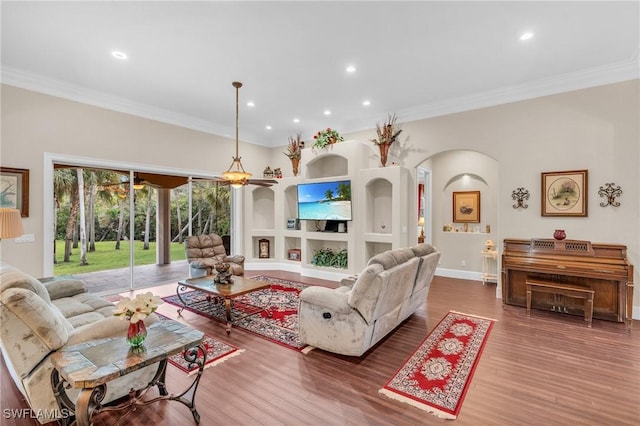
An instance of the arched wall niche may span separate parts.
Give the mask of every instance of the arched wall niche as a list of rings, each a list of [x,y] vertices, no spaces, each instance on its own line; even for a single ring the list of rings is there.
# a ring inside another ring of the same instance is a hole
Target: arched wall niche
[[[488,185],[484,178],[480,176],[470,173],[463,174],[459,174],[450,178],[448,182],[447,181],[443,190],[444,192],[449,186],[461,184],[464,188],[469,181],[477,181],[482,183]]]
[[[393,232],[392,225],[392,213],[393,185],[389,180],[382,178],[377,178],[368,182],[366,186],[366,209],[368,213],[362,216],[366,217],[365,226],[366,232],[373,233],[380,233],[387,234]]]
[[[254,212],[260,212],[260,214],[253,214],[254,227],[258,229],[275,229],[274,217],[275,195],[273,190],[267,187],[261,187],[253,190],[252,192]]]
[[[495,240],[497,219],[498,163],[496,159],[481,152],[469,150],[450,150],[437,153],[425,159],[417,165],[417,168],[427,168],[430,172],[431,192],[424,191],[431,209],[431,241],[443,253],[439,268],[449,275],[479,280],[482,269],[482,258],[480,254],[486,240],[491,239]],[[480,191],[480,222],[467,224],[467,232],[464,231],[464,223],[453,223],[453,192]],[[450,225],[454,225],[453,232],[444,230]],[[488,224],[490,232],[486,233]]]
[[[324,155],[321,155],[309,161],[306,167],[306,178],[311,179],[333,176],[346,176],[349,171],[347,158],[339,155],[329,153]]]
[[[297,200],[297,185],[288,185],[284,191],[284,196],[286,200],[284,204],[286,210],[284,217],[286,221],[289,218],[298,218]],[[286,222],[281,226],[286,227]]]

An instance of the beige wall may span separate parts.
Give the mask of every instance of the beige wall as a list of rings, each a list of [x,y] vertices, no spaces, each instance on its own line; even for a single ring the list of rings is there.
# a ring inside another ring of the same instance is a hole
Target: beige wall
[[[140,165],[161,169],[182,170],[191,170],[198,174],[215,173],[226,170],[231,163],[235,150],[234,140],[179,127],[8,86],[2,85],[1,113],[2,123],[1,166],[30,169],[30,215],[24,221],[25,233],[35,235],[35,242],[18,244],[11,240],[4,240],[0,243],[2,260],[12,264],[36,276],[43,276],[44,229],[43,212],[44,156],[48,153]],[[244,167],[252,173],[261,175],[264,168],[264,158],[270,155],[269,149],[255,145],[241,143],[239,149]]]
[[[639,283],[640,257],[640,181],[639,80],[625,82],[402,124],[404,130],[402,143],[393,148],[390,159],[412,169],[437,153],[455,150],[469,150],[485,154],[497,161],[497,182],[494,189],[497,221],[492,226],[496,241],[511,238],[551,237],[555,228],[565,228],[568,238],[624,244],[629,248],[628,257],[636,267],[635,281]],[[35,234],[35,243],[17,244],[10,240],[2,241],[2,259],[37,275],[41,274],[43,261],[43,157],[46,152],[205,172],[227,169],[234,151],[232,140],[3,85],[2,90],[2,166],[31,169],[30,217],[24,221],[26,232]],[[589,216],[585,218],[548,218],[540,216],[540,172],[589,169]],[[280,147],[271,150],[243,143],[240,148],[246,169],[259,176],[266,164],[283,167],[285,173],[290,172],[290,166]],[[597,189],[607,182],[614,182],[622,187],[621,206],[601,208]],[[511,192],[517,187],[525,187],[531,194],[528,210],[514,210]],[[374,130],[344,135],[348,139],[368,140],[374,136]],[[640,291],[636,291],[634,299],[634,317],[640,318]],[[443,223],[434,223],[435,232]],[[378,156],[372,145],[372,157]]]
[[[628,247],[628,259],[636,266],[634,281],[640,283],[640,131],[639,80],[629,81],[434,118],[402,123],[406,140],[401,156],[391,156],[390,160],[412,168],[439,153],[454,150],[470,150],[485,154],[497,160],[496,210],[497,222],[492,230],[500,243],[506,238],[550,238],[555,228],[566,229],[567,238],[623,244]],[[540,210],[540,172],[570,170],[587,169],[589,173],[589,201],[588,218],[558,218],[542,217]],[[598,188],[608,182],[614,182],[622,187],[621,207],[600,207],[599,203],[604,200],[598,194]],[[531,195],[528,209],[513,209],[511,194],[518,186],[528,189]],[[634,296],[634,317],[640,320],[640,291],[636,290]],[[373,130],[347,135],[351,139],[371,139],[374,135]],[[433,223],[434,232],[442,228],[442,223]]]

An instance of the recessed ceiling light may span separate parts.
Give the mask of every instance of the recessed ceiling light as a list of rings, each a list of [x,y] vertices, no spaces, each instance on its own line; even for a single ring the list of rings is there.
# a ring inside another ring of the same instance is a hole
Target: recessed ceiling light
[[[371,102],[368,100],[364,100],[362,103],[363,106],[370,106]]]
[[[294,118],[293,121],[294,123],[298,123],[301,121],[297,118]]]
[[[324,113],[324,115],[331,115],[331,111],[329,110],[325,110]]]
[[[128,57],[129,56],[125,53],[120,51],[112,51],[111,54],[114,58],[121,60],[126,60]]]
[[[268,125],[264,128],[266,128],[266,130],[272,130],[272,126],[270,125]]]
[[[352,65],[349,65],[348,67],[347,65],[346,72],[350,73],[354,73],[356,71],[356,67]]]
[[[523,41],[528,40],[532,38],[533,38],[534,34],[533,32],[525,32],[520,36],[520,40]]]
[[[252,101],[248,101],[247,104],[247,106],[252,107],[256,106],[254,105],[256,104]]]

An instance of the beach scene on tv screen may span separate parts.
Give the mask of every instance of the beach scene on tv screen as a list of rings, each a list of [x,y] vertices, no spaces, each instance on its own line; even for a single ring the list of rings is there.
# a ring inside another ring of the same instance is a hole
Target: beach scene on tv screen
[[[298,207],[299,219],[305,220],[351,220],[351,192],[350,181],[336,181],[332,182],[327,182],[308,184],[298,184]]]

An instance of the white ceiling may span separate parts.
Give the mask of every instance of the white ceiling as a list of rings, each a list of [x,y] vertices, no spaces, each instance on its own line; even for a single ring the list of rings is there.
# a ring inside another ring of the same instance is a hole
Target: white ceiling
[[[320,128],[332,127],[343,133],[371,128],[394,112],[401,122],[640,77],[638,64],[640,7],[638,1],[566,2],[426,2],[270,2],[149,2],[145,1],[71,2],[44,2],[2,1],[2,79],[4,83],[234,138],[235,132],[235,90],[230,83],[237,80],[245,83],[240,92],[240,139],[265,146],[283,145],[299,131],[307,141]],[[114,48],[130,55],[127,61],[117,61],[109,55]],[[536,35],[524,43],[518,37],[527,30]],[[348,64],[358,69],[353,75],[345,72]],[[328,118],[323,113],[326,108],[333,112]],[[361,104],[366,99],[372,102],[367,108]],[[251,99],[256,107],[245,106]]]

